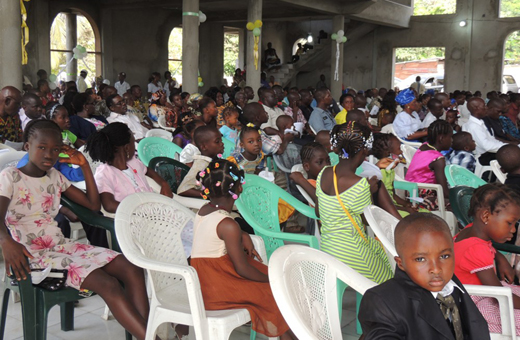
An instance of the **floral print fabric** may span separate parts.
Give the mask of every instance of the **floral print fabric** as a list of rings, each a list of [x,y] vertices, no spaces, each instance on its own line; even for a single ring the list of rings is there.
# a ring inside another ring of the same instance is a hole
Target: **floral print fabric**
[[[84,280],[93,270],[103,267],[114,259],[119,253],[103,248],[78,243],[64,237],[62,233],[54,219],[59,210],[61,193],[69,188],[70,183],[60,172],[52,167],[45,176],[39,178],[27,176],[15,167],[9,167],[0,172],[0,195],[9,198],[10,202],[6,214],[5,223],[14,240],[24,245],[34,257],[30,262],[32,268],[45,268],[49,266],[56,269],[68,269],[67,286],[79,289]]]

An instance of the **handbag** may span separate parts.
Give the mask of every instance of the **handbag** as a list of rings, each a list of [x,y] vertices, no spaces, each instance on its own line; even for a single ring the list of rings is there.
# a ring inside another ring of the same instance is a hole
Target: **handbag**
[[[42,281],[38,284],[34,285],[34,286],[42,288],[46,290],[52,291],[56,291],[61,289],[65,287],[65,285],[68,273],[68,269],[51,269],[49,275]],[[42,271],[42,269],[32,269],[32,271]]]

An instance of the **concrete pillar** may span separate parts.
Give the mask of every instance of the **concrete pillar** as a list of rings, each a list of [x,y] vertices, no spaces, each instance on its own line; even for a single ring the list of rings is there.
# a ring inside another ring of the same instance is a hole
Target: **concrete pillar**
[[[242,29],[239,29],[239,49],[238,66],[236,66],[242,70],[244,69],[245,55],[245,46],[246,48],[245,39],[245,31],[242,27]]]
[[[21,10],[19,1],[0,1],[0,88],[9,85],[14,86],[21,90],[22,88],[22,73],[21,32]]]
[[[114,61],[113,32],[114,10],[109,8],[101,10],[101,47],[103,54],[102,69],[97,69],[96,77],[102,75],[104,79],[108,79],[112,82],[116,79],[113,65]],[[146,86],[148,78],[145,78],[146,83],[140,84],[143,90],[143,93],[146,93]],[[129,72],[131,71],[126,71],[129,76],[136,77]],[[147,72],[148,76],[152,72]]]
[[[247,40],[246,71],[246,81],[247,85],[252,87],[255,94],[254,102],[258,100],[257,91],[260,86],[261,77],[260,79],[262,61],[261,40],[261,36],[260,34],[258,45],[258,69],[255,69],[254,60],[254,44],[255,46],[254,37],[252,31],[247,31]],[[257,20],[262,20],[262,8],[263,0],[248,0],[248,15],[247,22],[254,22]]]
[[[203,93],[208,90],[211,86],[215,86],[219,87],[223,82],[224,64],[224,27],[222,23],[216,22],[207,22],[201,24],[199,28],[200,32],[199,38],[200,46],[199,60],[200,68],[199,66],[200,76],[203,78],[204,86],[196,92]]]
[[[76,14],[70,13],[66,13],[66,49],[72,51],[77,45],[77,19]],[[66,69],[67,77],[67,81],[77,81],[77,59],[73,59],[67,66]],[[73,52],[66,52],[66,60],[69,61],[73,56]]]
[[[182,71],[183,77],[182,81],[183,91],[191,93],[198,92],[198,77],[199,55],[199,19],[198,15],[199,9],[199,0],[183,0],[183,14],[182,25],[183,29],[182,52]]]
[[[336,66],[336,57],[337,45],[335,41],[332,41],[331,48],[331,66],[330,85],[330,89],[332,96],[335,100],[339,100],[342,91],[343,77],[344,44],[344,43],[339,44],[340,55],[339,60],[338,67],[338,71],[339,77],[337,81],[334,78]],[[344,30],[344,15],[335,15],[332,20],[332,32],[335,33],[339,30]]]

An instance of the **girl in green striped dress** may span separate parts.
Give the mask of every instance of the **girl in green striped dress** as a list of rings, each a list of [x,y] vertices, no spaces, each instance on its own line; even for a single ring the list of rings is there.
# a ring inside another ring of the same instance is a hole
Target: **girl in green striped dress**
[[[369,179],[356,176],[355,172],[368,155],[370,131],[366,128],[353,122],[349,122],[344,124],[335,126],[331,132],[331,144],[335,153],[339,155],[340,161],[336,166],[323,168],[317,179],[316,194],[318,201],[316,212],[320,217],[322,225],[321,232],[321,250],[337,258],[369,279],[379,284],[393,277],[393,272],[385,253],[379,242],[367,235],[362,218],[363,209],[372,203],[372,198],[382,208],[400,220],[400,216],[383,184],[375,176]]]

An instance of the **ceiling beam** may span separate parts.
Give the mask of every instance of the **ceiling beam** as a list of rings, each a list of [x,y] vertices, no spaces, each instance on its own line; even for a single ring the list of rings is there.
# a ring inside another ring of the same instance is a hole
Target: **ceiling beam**
[[[368,7],[360,13],[350,15],[345,13],[345,15],[356,20],[387,26],[402,28],[408,28],[413,11],[412,7],[385,0],[379,0],[373,5]]]

